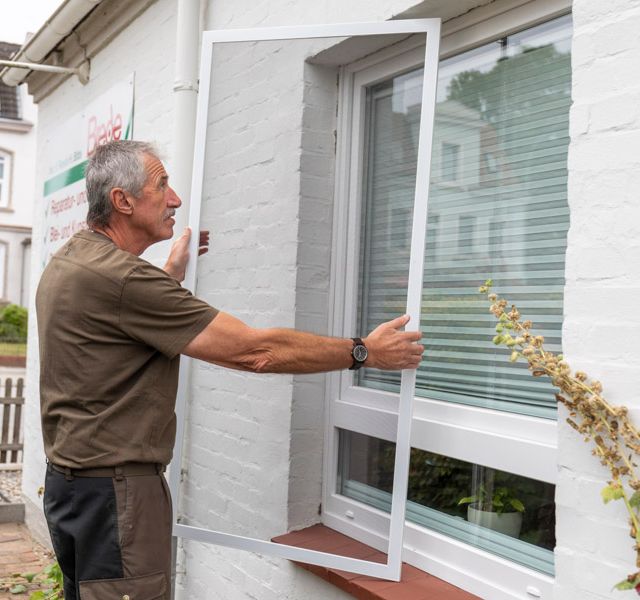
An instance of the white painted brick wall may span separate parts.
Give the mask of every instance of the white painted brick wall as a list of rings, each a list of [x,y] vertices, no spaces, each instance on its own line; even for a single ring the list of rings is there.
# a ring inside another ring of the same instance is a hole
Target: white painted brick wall
[[[329,77],[316,90],[305,90],[304,81],[321,84],[322,75],[306,76],[299,53],[293,53],[285,73],[251,72],[255,84],[236,97],[220,98],[217,126],[224,135],[224,144],[210,149],[202,223],[214,232],[211,254],[201,262],[198,294],[256,326],[300,326],[321,332],[326,325],[333,139],[326,129],[332,116],[322,108],[332,102]],[[569,192],[572,222],[567,259],[565,351],[570,361],[602,379],[611,400],[640,408],[633,393],[640,360],[631,331],[619,323],[635,321],[640,280],[638,232],[640,212],[635,190],[640,189],[640,81],[636,76],[640,45],[633,33],[640,27],[638,0],[575,0],[574,103],[572,110]],[[222,523],[214,511],[246,526],[246,533],[270,536],[313,519],[319,484],[322,378],[264,377],[231,372],[199,364],[193,374],[193,404],[187,432],[190,461],[180,510],[189,521],[210,526]],[[597,495],[606,475],[572,430],[560,427],[556,600],[599,600],[620,597],[610,592],[611,584],[632,568],[620,506],[602,506]],[[169,0],[158,0],[92,62],[92,82],[84,88],[71,79],[42,103],[39,141],[46,140],[63,115],[79,109],[134,69],[136,73],[135,137],[156,140],[166,152],[170,170],[171,126],[173,62],[175,33],[174,4]],[[346,600],[344,593],[284,561],[184,541],[180,548],[178,599]],[[306,3],[287,0],[209,1],[208,28],[386,19],[412,8],[412,0]],[[42,475],[37,389],[37,353],[33,326],[30,339],[24,492],[34,503]],[[461,13],[484,1],[437,2],[422,2],[423,15],[455,10]],[[250,129],[243,108],[269,87],[278,87],[280,94],[251,111]],[[260,500],[259,509],[246,509],[237,500],[247,493]],[[233,70],[241,73],[244,57],[238,52]],[[312,441],[305,454],[298,453],[307,434]],[[35,240],[43,226],[37,218]]]
[[[640,416],[637,382],[640,354],[635,337],[640,330],[637,314],[640,291],[640,205],[637,191],[640,186],[640,81],[637,76],[640,59],[640,3],[632,0],[574,0],[573,95],[569,165],[569,197],[571,220],[568,242],[565,297],[564,350],[569,362],[603,381],[605,397],[614,403],[629,405],[637,423]],[[606,484],[607,472],[589,453],[590,448],[566,424],[561,424],[559,439],[559,474],[557,492],[556,600],[623,598],[621,593],[612,591],[612,585],[634,570],[632,544],[628,534],[624,508],[617,504],[603,505],[598,492]]]

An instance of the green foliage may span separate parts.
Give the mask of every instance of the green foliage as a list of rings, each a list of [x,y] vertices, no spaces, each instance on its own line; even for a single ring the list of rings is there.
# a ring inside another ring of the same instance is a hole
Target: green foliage
[[[624,498],[624,492],[622,486],[614,483],[607,486],[601,490],[601,494],[604,502],[606,504],[612,500],[618,500]]]
[[[27,338],[28,310],[23,307],[13,304],[8,304],[0,313],[0,340],[15,342],[25,342]]]
[[[629,504],[634,508],[639,508],[640,506],[640,491],[635,491],[629,500]]]
[[[499,514],[510,512],[525,512],[525,507],[521,500],[514,496],[512,490],[507,487],[501,486],[494,489],[493,494],[489,493],[484,485],[481,484],[477,494],[461,498],[458,502],[459,505],[468,504],[477,504],[480,510],[495,512]]]
[[[17,574],[6,580],[0,580],[0,589],[7,590],[13,595],[22,595],[30,592],[29,600],[64,600],[63,585],[63,576],[57,561],[44,568],[41,572],[35,573],[31,573]]]
[[[619,590],[620,591],[624,591],[631,590],[640,586],[640,576],[635,578],[628,578],[616,584],[613,589]]]
[[[27,591],[27,589],[25,585],[21,584],[17,584],[13,586],[9,590],[11,594],[21,594]]]

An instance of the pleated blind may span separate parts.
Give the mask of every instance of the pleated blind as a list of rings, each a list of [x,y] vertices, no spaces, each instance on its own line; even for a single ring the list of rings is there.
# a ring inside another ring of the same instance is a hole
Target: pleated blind
[[[422,300],[422,323],[427,353],[417,375],[417,395],[426,397],[551,418],[555,416],[554,390],[544,378],[533,378],[523,364],[509,362],[507,352],[492,345],[495,322],[485,299],[476,290],[487,277],[493,279],[496,291],[517,305],[525,317],[534,321],[536,332],[545,336],[547,349],[560,352],[566,240],[569,218],[567,202],[567,157],[571,75],[570,60],[571,17],[563,17],[442,62],[439,75]],[[422,72],[418,69],[367,89],[363,227],[361,239],[360,316],[361,331],[369,331],[381,322],[404,312],[410,252],[410,234],[414,196]],[[358,385],[394,391],[399,390],[399,374],[364,369],[359,376]]]

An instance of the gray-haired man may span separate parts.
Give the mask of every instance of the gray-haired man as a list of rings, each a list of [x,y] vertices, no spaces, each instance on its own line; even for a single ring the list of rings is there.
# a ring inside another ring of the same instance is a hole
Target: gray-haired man
[[[164,271],[138,257],[151,244],[172,237],[175,211],[182,203],[168,183],[168,176],[154,148],[146,143],[119,141],[97,148],[86,170],[89,230],[76,234],[55,255],[43,273],[36,297],[40,340],[42,425],[48,465],[45,489],[45,510],[54,548],[64,574],[65,599],[102,600],[111,597],[169,597],[170,573],[171,501],[162,472],[171,458],[175,431],[174,410],[180,353],[230,368],[257,372],[310,373],[366,366],[394,370],[418,367],[423,351],[419,334],[399,331],[409,319],[404,316],[379,326],[365,340],[330,338],[288,329],[254,329],[224,312],[216,310],[180,286],[187,260],[188,230],[174,245]],[[201,250],[205,250],[209,240],[201,238]]]

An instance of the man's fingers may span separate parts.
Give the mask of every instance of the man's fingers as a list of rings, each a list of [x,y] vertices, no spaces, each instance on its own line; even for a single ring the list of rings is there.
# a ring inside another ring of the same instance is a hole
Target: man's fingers
[[[208,252],[209,246],[209,242],[210,232],[207,230],[201,230],[199,238],[199,246],[198,255],[200,256]]]
[[[402,336],[403,339],[409,341],[414,342],[418,341],[422,339],[423,335],[421,331],[411,331],[407,332],[397,332],[397,336],[398,335]]]
[[[394,329],[399,329],[403,327],[408,323],[410,319],[409,315],[406,314],[387,322],[385,325]]]

